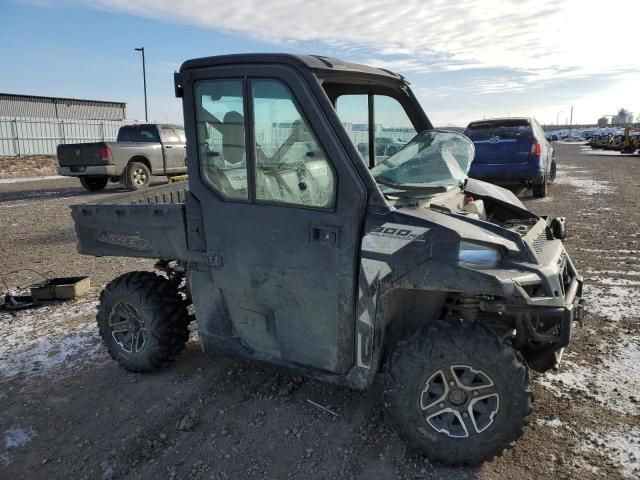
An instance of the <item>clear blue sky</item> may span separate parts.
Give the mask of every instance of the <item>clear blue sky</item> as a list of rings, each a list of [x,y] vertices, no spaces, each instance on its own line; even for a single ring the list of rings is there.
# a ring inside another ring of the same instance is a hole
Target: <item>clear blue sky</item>
[[[463,125],[476,117],[507,115],[535,115],[542,123],[566,119],[572,104],[575,108],[574,122],[594,122],[598,116],[625,107],[640,114],[640,58],[625,52],[624,45],[631,45],[640,15],[640,2],[633,0],[612,0],[611,20],[599,8],[597,14],[583,2],[572,0],[475,1],[405,0],[401,7],[385,0],[364,0],[309,2],[298,0],[246,0],[201,2],[196,0],[0,0],[0,92],[126,101],[130,120],[144,117],[140,55],[132,49],[144,45],[146,49],[150,120],[181,121],[181,106],[173,94],[172,74],[185,59],[219,54],[249,52],[295,52],[328,55],[390,68],[407,76],[433,123]],[[601,38],[616,38],[622,46],[613,48]]]

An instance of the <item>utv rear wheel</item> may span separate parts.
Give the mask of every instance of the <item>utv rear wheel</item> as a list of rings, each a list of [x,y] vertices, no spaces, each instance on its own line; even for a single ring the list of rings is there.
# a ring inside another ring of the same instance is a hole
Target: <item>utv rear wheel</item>
[[[531,411],[528,370],[520,354],[485,327],[474,323],[451,326],[439,321],[426,333],[420,332],[400,342],[388,361],[385,385],[385,404],[397,427],[398,432],[412,450],[425,455],[431,460],[451,465],[469,464],[474,465],[490,459],[511,447],[522,434],[524,424]]]
[[[127,188],[131,190],[139,190],[148,187],[150,183],[151,175],[150,170],[145,163],[132,161],[128,165],[125,174],[125,183]]]
[[[100,191],[104,189],[108,183],[109,177],[105,176],[79,176],[81,184],[86,190],[95,192],[96,191]]]
[[[548,181],[546,176],[545,176],[542,183],[538,185],[534,185],[532,189],[533,195],[534,197],[539,198],[543,198],[547,196],[548,186]]]
[[[160,369],[170,363],[184,347],[189,335],[188,326],[189,322],[186,306],[175,285],[165,278],[150,272],[130,272],[115,279],[106,286],[101,295],[98,308],[97,321],[101,338],[113,359],[126,369],[135,372],[149,372]]]

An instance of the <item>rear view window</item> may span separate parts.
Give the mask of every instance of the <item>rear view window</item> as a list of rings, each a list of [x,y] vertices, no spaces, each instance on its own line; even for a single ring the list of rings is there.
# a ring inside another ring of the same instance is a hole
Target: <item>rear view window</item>
[[[473,140],[487,140],[493,137],[508,138],[529,137],[533,136],[532,128],[529,122],[525,120],[501,120],[499,121],[492,121],[473,123],[468,126],[464,133],[468,137]]]
[[[157,129],[155,126],[147,125],[138,126],[122,127],[119,131],[117,139],[118,142],[159,142]]]

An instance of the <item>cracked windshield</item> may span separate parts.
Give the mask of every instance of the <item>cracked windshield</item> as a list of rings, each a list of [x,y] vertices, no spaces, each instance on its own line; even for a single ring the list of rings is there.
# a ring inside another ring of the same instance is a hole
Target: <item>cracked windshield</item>
[[[374,167],[371,171],[377,182],[384,187],[383,192],[390,193],[395,190],[424,189],[446,190],[450,187],[462,185],[466,179],[474,154],[473,144],[464,136],[453,132],[437,131],[424,131],[417,135],[399,151]]]

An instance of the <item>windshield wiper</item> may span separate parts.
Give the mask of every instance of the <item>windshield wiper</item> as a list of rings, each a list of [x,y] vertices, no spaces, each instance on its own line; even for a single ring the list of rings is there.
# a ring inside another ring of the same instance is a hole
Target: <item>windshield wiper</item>
[[[448,191],[448,187],[443,185],[435,185],[413,184],[397,184],[390,182],[380,180],[376,178],[376,183],[383,186],[388,187],[401,192],[422,194],[426,194],[441,193]],[[392,195],[396,195],[397,193],[393,191]]]

